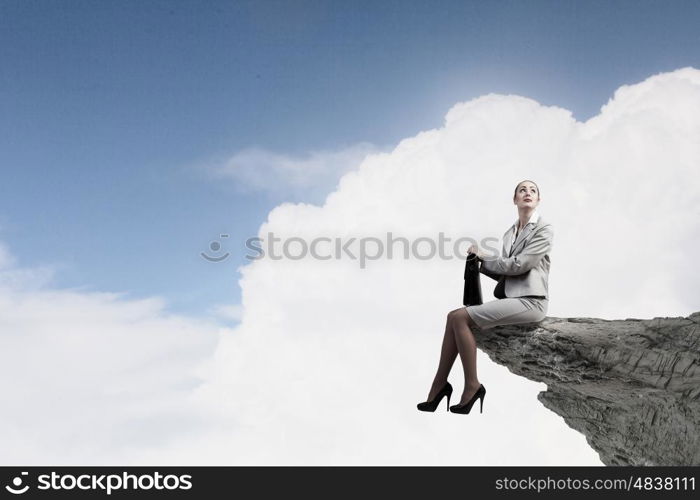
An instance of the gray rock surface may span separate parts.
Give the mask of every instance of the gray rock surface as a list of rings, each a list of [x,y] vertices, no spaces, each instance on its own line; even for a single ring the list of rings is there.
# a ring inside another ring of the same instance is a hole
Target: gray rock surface
[[[700,465],[700,311],[687,317],[669,318],[610,320],[591,318],[547,318],[539,324],[495,327],[484,331],[475,331],[478,347],[494,361],[509,368],[513,373],[547,384],[547,390],[539,393],[538,398],[546,407],[561,416],[570,427],[582,432],[605,465]]]

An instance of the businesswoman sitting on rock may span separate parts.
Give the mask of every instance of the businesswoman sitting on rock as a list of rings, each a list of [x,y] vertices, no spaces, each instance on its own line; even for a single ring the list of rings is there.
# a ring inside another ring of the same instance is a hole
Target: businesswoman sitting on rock
[[[481,263],[480,272],[498,281],[494,294],[498,299],[479,305],[470,305],[448,312],[439,365],[426,402],[417,404],[420,411],[434,411],[445,395],[450,411],[456,413],[469,413],[476,400],[480,400],[480,411],[482,411],[486,389],[479,381],[476,368],[476,344],[473,329],[481,331],[497,326],[541,322],[546,316],[548,305],[548,277],[550,266],[550,254],[553,238],[553,227],[538,214],[536,209],[540,201],[539,187],[533,182],[525,179],[516,186],[513,201],[518,211],[518,220],[504,233],[502,255],[497,257],[488,256],[480,251],[477,245],[472,245],[467,252],[476,254]],[[463,366],[465,385],[458,405],[449,406],[452,388],[447,379],[458,352]]]

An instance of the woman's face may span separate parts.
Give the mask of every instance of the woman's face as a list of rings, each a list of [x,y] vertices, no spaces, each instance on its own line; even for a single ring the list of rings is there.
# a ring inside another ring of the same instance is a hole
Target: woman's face
[[[527,181],[522,183],[517,187],[514,202],[518,208],[524,208],[528,207],[533,209],[537,207],[539,203],[539,193],[537,187],[532,183]]]

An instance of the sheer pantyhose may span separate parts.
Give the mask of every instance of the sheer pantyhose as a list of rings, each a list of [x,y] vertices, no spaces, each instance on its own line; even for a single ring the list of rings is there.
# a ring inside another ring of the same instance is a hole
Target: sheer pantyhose
[[[467,403],[481,386],[477,376],[476,363],[476,342],[472,329],[477,327],[469,316],[467,310],[464,307],[448,312],[438,369],[428,396],[430,402],[444,386],[456,358],[459,353],[463,368],[465,383],[463,392],[459,404]]]

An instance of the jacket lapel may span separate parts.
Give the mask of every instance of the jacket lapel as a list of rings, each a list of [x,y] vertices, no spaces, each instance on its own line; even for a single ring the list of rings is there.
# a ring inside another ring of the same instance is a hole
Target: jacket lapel
[[[504,234],[503,238],[502,257],[506,258],[509,257],[509,253],[511,242],[512,244],[513,227],[512,227]]]
[[[509,257],[512,256],[525,241],[530,234],[537,225],[538,224],[527,224],[520,232],[511,250],[508,255]],[[509,244],[512,240],[512,227],[510,231]]]

